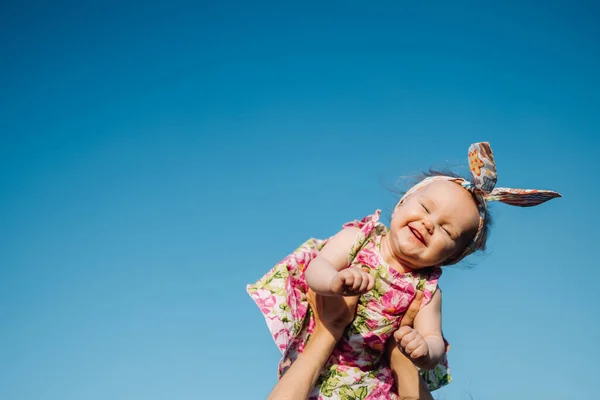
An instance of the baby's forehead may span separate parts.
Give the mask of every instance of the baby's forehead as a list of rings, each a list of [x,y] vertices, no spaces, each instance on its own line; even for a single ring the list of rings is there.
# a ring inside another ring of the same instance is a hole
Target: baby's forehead
[[[434,181],[425,185],[415,193],[417,199],[426,200],[430,198],[435,205],[449,212],[456,213],[458,209],[460,212],[452,217],[465,217],[466,219],[478,222],[479,215],[479,211],[475,200],[470,192],[457,183],[452,181]]]
[[[416,193],[422,196],[435,197],[445,197],[453,194],[462,193],[462,191],[466,191],[463,187],[456,183],[451,181],[441,180],[436,180],[438,181],[433,181],[426,184],[419,190]]]
[[[415,192],[416,198],[427,199],[432,199],[437,205],[446,204],[460,204],[468,207],[471,203],[477,208],[476,202],[471,193],[456,182],[440,180],[438,181],[429,182],[420,189]]]

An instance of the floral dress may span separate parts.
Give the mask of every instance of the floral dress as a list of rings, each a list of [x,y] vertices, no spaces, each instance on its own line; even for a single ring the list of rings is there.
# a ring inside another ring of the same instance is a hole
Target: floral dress
[[[394,382],[391,370],[384,361],[386,340],[399,328],[401,319],[414,297],[416,289],[424,292],[422,307],[428,303],[437,288],[437,282],[442,270],[438,268],[403,274],[387,266],[380,253],[381,238],[387,233],[387,228],[379,222],[379,209],[373,215],[345,224],[343,228],[358,227],[360,231],[349,255],[350,267],[368,267],[375,276],[375,288],[360,297],[355,319],[346,329],[342,338],[334,349],[308,399],[398,399],[393,392]],[[310,239],[279,263],[255,284],[248,285],[247,290],[262,312],[276,344],[283,355],[279,365],[280,377],[300,354],[314,329],[315,321],[306,298],[308,288],[304,274],[308,265],[328,240]],[[430,389],[434,390],[450,382],[445,356],[443,362],[431,370],[420,370],[421,374]]]

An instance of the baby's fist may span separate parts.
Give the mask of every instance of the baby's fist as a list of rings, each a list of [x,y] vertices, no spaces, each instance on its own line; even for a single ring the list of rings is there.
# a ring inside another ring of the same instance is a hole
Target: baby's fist
[[[363,294],[373,289],[374,285],[374,277],[367,272],[355,267],[349,267],[338,272],[333,278],[331,282],[331,291],[335,294],[345,296],[351,296]]]
[[[423,337],[415,330],[409,326],[403,326],[394,333],[394,338],[399,348],[414,361],[421,362],[427,359],[429,355],[429,346]]]

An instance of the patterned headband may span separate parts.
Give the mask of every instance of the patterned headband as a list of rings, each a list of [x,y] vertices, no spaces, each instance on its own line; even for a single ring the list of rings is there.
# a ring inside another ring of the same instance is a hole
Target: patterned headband
[[[494,159],[490,145],[486,142],[480,142],[470,145],[468,155],[469,166],[473,179],[473,183],[464,179],[447,176],[433,176],[424,179],[408,190],[400,202],[430,183],[443,180],[455,182],[471,192],[476,200],[479,212],[479,227],[472,241],[460,255],[448,264],[454,264],[476,251],[479,247],[484,238],[483,231],[484,224],[487,214],[487,201],[499,201],[513,206],[526,207],[535,206],[554,198],[561,197],[559,193],[547,190],[518,189],[508,188],[495,188],[497,180],[497,174]]]

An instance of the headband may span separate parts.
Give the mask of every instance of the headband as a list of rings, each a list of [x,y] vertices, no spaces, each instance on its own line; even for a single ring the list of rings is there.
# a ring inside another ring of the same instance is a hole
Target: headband
[[[460,178],[448,176],[433,176],[424,179],[409,189],[399,202],[401,202],[406,198],[434,181],[451,181],[459,184],[471,193],[475,199],[479,213],[479,226],[475,236],[463,252],[449,264],[454,264],[477,250],[484,238],[483,231],[485,221],[487,214],[487,201],[499,201],[513,206],[526,207],[535,206],[557,197],[562,197],[558,192],[546,190],[503,188],[495,188],[497,177],[496,167],[490,145],[486,142],[481,142],[470,145],[468,153],[468,160],[473,182]]]

